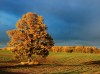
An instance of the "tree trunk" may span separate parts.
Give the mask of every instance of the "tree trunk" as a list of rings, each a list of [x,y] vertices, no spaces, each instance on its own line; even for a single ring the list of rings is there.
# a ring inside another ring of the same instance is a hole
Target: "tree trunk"
[[[28,63],[32,62],[32,59],[28,59]]]
[[[32,58],[30,53],[28,56],[28,63],[32,62]]]

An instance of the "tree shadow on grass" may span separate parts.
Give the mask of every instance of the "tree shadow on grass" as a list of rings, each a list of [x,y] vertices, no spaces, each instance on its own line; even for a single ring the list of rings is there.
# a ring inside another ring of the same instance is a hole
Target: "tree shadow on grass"
[[[100,60],[96,60],[98,61],[91,61],[83,63],[83,64],[90,65],[100,65]]]
[[[41,64],[37,65],[24,65],[16,64],[16,65],[4,66],[0,66],[0,69],[13,68],[13,69],[18,68],[23,68],[32,67],[39,66]]]
[[[80,74],[80,72],[76,70],[74,71],[65,71],[52,73],[50,74]]]
[[[9,61],[0,61],[0,63],[18,63],[20,62],[16,60],[13,60]]]
[[[11,68],[15,69],[18,68],[25,68],[38,67],[42,67],[40,66],[45,67],[43,66],[49,67],[62,66],[82,66],[80,65],[69,65],[57,64],[40,64],[34,65],[36,64],[31,65],[27,65],[26,63],[26,65],[16,64],[14,65],[10,65],[6,66],[8,65],[0,66],[0,69],[4,69]]]
[[[23,73],[19,72],[15,73],[13,72],[9,72],[5,70],[1,69],[3,70],[0,70],[0,74],[26,74],[28,73]]]

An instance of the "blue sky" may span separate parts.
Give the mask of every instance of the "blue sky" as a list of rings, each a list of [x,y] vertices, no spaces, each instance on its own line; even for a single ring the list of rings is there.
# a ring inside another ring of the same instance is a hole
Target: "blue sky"
[[[15,0],[0,0],[0,47],[4,47],[9,40],[9,39],[6,33],[7,30],[10,30],[15,28],[15,25],[18,19],[20,19],[22,15],[28,12],[33,12],[43,16],[44,17],[44,21],[48,28],[48,31],[53,38],[55,42],[55,45],[80,45],[95,46],[100,47],[100,12],[100,0]]]

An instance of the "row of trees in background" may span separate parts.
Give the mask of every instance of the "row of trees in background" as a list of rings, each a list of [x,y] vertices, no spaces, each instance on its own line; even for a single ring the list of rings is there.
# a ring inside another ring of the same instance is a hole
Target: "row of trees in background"
[[[70,53],[74,52],[79,53],[98,53],[99,54],[100,53],[100,49],[97,48],[92,46],[54,46],[48,50],[51,52],[63,52]],[[13,50],[13,46],[12,48],[10,47],[6,47],[8,48],[4,48],[4,50]]]
[[[98,48],[91,46],[54,46],[49,50],[52,52],[66,52],[70,53],[74,52],[83,53],[100,53],[100,50]]]

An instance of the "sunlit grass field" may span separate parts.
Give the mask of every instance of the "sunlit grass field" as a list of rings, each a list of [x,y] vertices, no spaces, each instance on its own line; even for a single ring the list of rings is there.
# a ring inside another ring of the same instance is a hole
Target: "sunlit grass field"
[[[96,54],[84,53],[73,53],[57,52],[58,53],[54,52],[50,52],[50,55],[45,59],[42,58],[38,56],[33,55],[34,60],[39,62],[41,64],[39,65],[25,65],[23,66],[18,64],[21,62],[13,59],[13,55],[11,51],[5,50],[0,50],[0,74],[100,74],[100,54]]]

